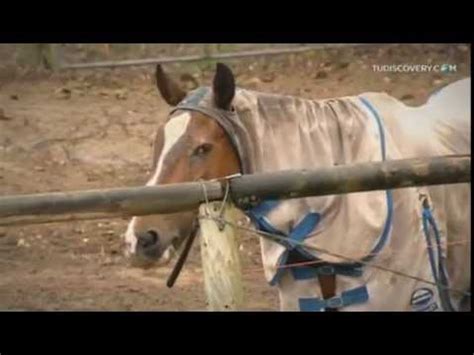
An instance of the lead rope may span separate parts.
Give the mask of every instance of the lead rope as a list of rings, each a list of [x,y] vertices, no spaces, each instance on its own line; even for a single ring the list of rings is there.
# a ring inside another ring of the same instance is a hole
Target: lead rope
[[[179,257],[166,283],[168,288],[172,288],[180,273],[183,267],[193,243],[199,229],[199,224],[197,218],[194,222],[193,227],[191,233],[188,237],[185,245],[182,252]]]

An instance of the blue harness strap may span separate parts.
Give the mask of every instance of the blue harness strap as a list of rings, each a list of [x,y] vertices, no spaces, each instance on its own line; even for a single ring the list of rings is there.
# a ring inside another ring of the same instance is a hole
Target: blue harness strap
[[[326,300],[321,298],[299,298],[299,307],[300,311],[311,312],[318,312],[323,310],[326,308],[339,308],[356,304],[359,304],[367,302],[369,298],[367,287],[365,285],[353,289],[342,292],[340,296],[335,296]]]
[[[294,278],[297,280],[306,280],[315,278],[321,275],[331,275],[335,274],[340,275],[354,277],[358,277],[362,276],[363,272],[362,266],[357,266],[341,264],[326,264],[328,265],[314,266],[295,266],[290,269]]]
[[[280,231],[273,226],[266,218],[267,214],[277,207],[280,201],[274,200],[267,200],[262,202],[255,207],[246,211],[246,213],[252,220],[256,224],[257,229],[268,233],[275,234],[281,236],[285,236],[285,234]],[[286,243],[280,242],[286,247],[288,246]]]
[[[422,213],[422,219],[423,229],[425,236],[430,264],[434,280],[438,285],[438,291],[443,309],[447,311],[456,311],[452,303],[447,287],[449,287],[449,277],[446,268],[445,257],[442,250],[440,233],[435,219],[430,208],[424,205]],[[434,250],[435,250],[430,237],[430,226],[433,231],[436,245],[436,249],[437,259]]]
[[[431,212],[428,208],[424,207],[422,213],[422,219],[423,229],[425,236],[430,264],[432,271],[433,276],[436,282],[438,279],[438,271],[436,266],[436,262],[432,243],[429,232],[429,227],[431,224],[432,216]]]
[[[260,231],[278,235],[286,238],[276,241],[287,249],[280,258],[278,265],[285,265],[290,251],[299,248],[299,244],[317,227],[321,219],[321,214],[312,212],[308,214],[287,234],[279,230],[269,223],[266,217],[269,213],[279,205],[279,201],[275,200],[265,200],[255,207],[246,211],[247,215],[250,217]],[[273,286],[278,282],[284,270],[283,268],[279,268],[270,283]]]
[[[290,251],[295,250],[310,260],[319,260],[304,250],[300,245],[304,240],[317,226],[321,219],[321,214],[312,212],[306,215],[300,223],[288,234],[281,232],[268,222],[266,215],[272,210],[278,206],[279,202],[275,200],[266,200],[247,212],[249,216],[257,226],[258,230],[282,236],[287,238],[277,242],[282,245],[287,249],[280,258],[278,265],[285,265]],[[295,266],[290,268],[294,278],[298,280],[304,280],[314,278],[320,275],[340,274],[345,276],[360,277],[363,273],[363,269],[361,264],[354,263],[350,264],[328,264],[326,263],[320,266]],[[275,285],[279,280],[284,269],[280,267],[271,281],[270,285]]]
[[[318,213],[312,212],[307,214],[295,228],[290,232],[288,237],[288,241],[290,245],[290,250],[291,250],[299,246],[310,233],[316,228],[319,223],[321,219],[321,215]]]
[[[367,262],[373,259],[383,248],[386,244],[389,238],[392,223],[393,215],[393,196],[391,190],[386,190],[387,211],[387,215],[385,224],[382,233],[377,242],[369,254],[362,259],[363,262]],[[377,111],[370,103],[366,98],[360,97],[359,99],[363,104],[372,114],[375,118],[378,128],[380,137],[381,153],[382,161],[386,161],[386,148],[385,135],[382,118],[379,115]]]
[[[278,235],[287,238],[278,242],[290,250],[292,250],[298,246],[316,227],[319,224],[321,217],[319,213],[309,213],[291,230],[289,234],[284,233],[276,228],[267,220],[266,215],[279,205],[279,201],[275,200],[269,200],[261,202],[259,205],[245,212],[256,225],[259,230],[269,233]]]

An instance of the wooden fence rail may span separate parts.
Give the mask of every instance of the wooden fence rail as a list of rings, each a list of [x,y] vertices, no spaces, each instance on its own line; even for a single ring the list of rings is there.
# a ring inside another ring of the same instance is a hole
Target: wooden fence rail
[[[470,182],[470,155],[449,156],[398,160],[383,162],[363,163],[325,168],[316,170],[286,171],[240,176],[225,180],[138,187],[24,195],[0,197],[0,226],[43,223],[78,220],[170,213],[197,208],[205,200],[204,189],[209,201],[222,200],[225,193],[227,180],[230,187],[230,195],[237,205],[260,199],[276,198],[281,199],[338,194],[428,185],[460,183]]]

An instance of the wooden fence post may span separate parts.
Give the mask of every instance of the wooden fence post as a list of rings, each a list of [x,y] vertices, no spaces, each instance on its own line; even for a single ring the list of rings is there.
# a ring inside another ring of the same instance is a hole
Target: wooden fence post
[[[237,236],[237,232],[234,227],[226,224],[222,230],[219,229],[219,223],[212,219],[204,218],[200,220],[201,235],[200,240],[201,253],[203,269],[205,289],[208,305],[208,309],[212,311],[229,311],[241,309],[243,304],[243,289],[240,258],[238,249]],[[218,218],[221,206],[221,202],[213,202],[208,205],[204,204],[200,205],[199,212],[201,216],[205,216],[207,206],[208,208],[208,216],[212,218]],[[235,223],[237,218],[237,211],[235,207],[230,204],[226,204],[223,214],[223,219]]]
[[[57,70],[59,67],[59,61],[58,54],[56,50],[56,44],[50,44],[40,43],[36,45],[36,64],[48,70]]]

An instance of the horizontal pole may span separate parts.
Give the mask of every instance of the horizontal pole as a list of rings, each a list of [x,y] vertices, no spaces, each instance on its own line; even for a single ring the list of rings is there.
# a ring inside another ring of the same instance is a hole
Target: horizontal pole
[[[290,48],[285,48],[261,50],[245,51],[230,53],[218,53],[210,55],[193,55],[177,57],[169,57],[142,59],[137,59],[118,61],[109,61],[85,63],[67,64],[65,63],[61,64],[61,69],[75,69],[98,68],[107,68],[131,66],[139,66],[185,62],[193,62],[205,60],[236,59],[245,57],[264,56],[278,55],[294,53],[300,53],[312,50],[326,48],[332,48],[346,46],[351,46],[362,45],[360,44],[319,44],[315,45],[309,45]]]
[[[292,170],[269,173],[264,173],[234,177],[229,180],[232,199],[239,205],[262,199],[276,198],[281,199],[339,194],[420,186],[460,183],[469,183],[471,179],[470,172],[471,163],[470,155],[455,155],[439,157],[423,158],[352,164],[314,170]],[[82,220],[88,219],[111,218],[179,212],[196,208],[206,200],[204,189],[209,201],[222,200],[225,194],[225,181],[211,181],[126,188],[104,189],[70,192],[23,195],[0,197],[0,226]]]
[[[283,199],[330,195],[421,186],[425,186],[445,184],[464,183],[470,182],[471,176],[470,168],[471,164],[470,155],[451,155],[436,157],[405,159],[382,162],[362,163],[323,168],[317,170],[283,171],[265,174],[246,175],[232,182],[233,199],[238,203],[246,204],[253,199]]]

